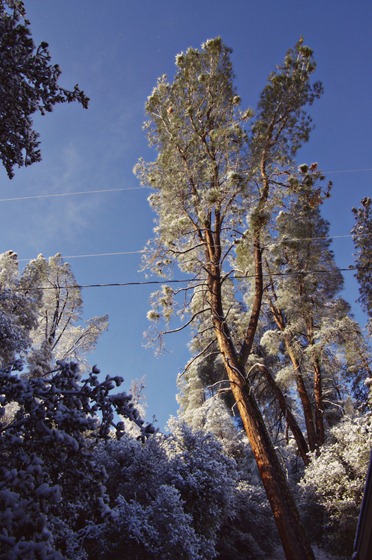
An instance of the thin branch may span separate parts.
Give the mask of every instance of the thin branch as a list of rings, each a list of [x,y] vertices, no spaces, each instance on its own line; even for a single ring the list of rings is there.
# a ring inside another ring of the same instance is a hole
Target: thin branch
[[[222,379],[224,380],[220,380],[212,384],[213,385],[209,385],[208,384],[207,389],[211,389],[216,386],[223,383],[230,383],[230,380],[228,379]]]
[[[197,316],[202,314],[208,311],[210,311],[210,309],[206,308],[202,310],[193,314],[191,318],[185,323],[179,327],[174,329],[159,332],[159,336],[176,333],[181,331],[183,330],[192,323]]]
[[[204,355],[207,350],[216,342],[216,339],[212,339],[210,343],[191,360],[188,362],[185,368],[179,375],[181,377],[185,374],[194,362],[199,358]],[[214,352],[210,354],[207,355],[209,356],[215,354],[217,355],[221,353],[219,352]]]
[[[188,249],[182,250],[169,249],[165,252],[169,252],[173,254],[180,255],[185,254],[194,250],[200,247],[201,247],[205,246],[205,242],[200,242],[202,243],[197,244],[192,247]]]

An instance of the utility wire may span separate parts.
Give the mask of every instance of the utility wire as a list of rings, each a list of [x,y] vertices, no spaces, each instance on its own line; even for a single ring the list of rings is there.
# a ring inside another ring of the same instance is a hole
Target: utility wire
[[[66,286],[59,286],[58,289],[79,289],[92,288],[115,287],[145,286],[152,285],[177,284],[194,283],[205,282],[205,278],[197,278],[181,279],[172,279],[125,282],[107,283],[85,284],[77,284]],[[330,271],[324,270],[301,270],[301,271],[282,273],[264,273],[262,277],[282,277],[295,276],[303,274],[326,274]],[[56,286],[38,286],[40,287],[16,288],[20,291],[54,290]],[[256,278],[255,273],[250,275],[232,275],[228,278],[235,279],[247,279]],[[355,272],[356,268],[350,267],[348,268],[337,268],[341,272]],[[371,267],[363,267],[362,270],[371,270]]]
[[[324,171],[324,174],[346,173],[361,172],[367,172],[372,171],[372,168],[363,168],[361,169],[354,169],[342,170],[338,170]]]
[[[92,253],[76,255],[61,255],[64,260],[70,259],[87,258],[95,258],[111,256],[119,256],[139,254],[143,254],[147,251],[143,250],[127,251],[110,252],[98,253]],[[368,237],[371,235],[367,233],[361,234],[353,234],[333,235],[321,237],[297,238],[285,237],[285,241],[317,241],[326,240],[341,239],[355,237]],[[18,260],[18,262],[29,262],[35,258],[23,258]],[[271,244],[275,244],[275,238]]]
[[[144,253],[144,250],[139,250],[135,251],[123,251],[115,252],[95,253],[75,255],[61,255],[64,260],[71,259],[82,258],[99,257],[114,256],[129,255],[136,254],[140,254]],[[34,260],[34,258],[26,259],[28,258],[21,258],[23,259],[18,259],[18,262],[28,262],[32,260]]]
[[[74,196],[84,195],[88,194],[107,193],[128,191],[142,189],[148,189],[152,188],[148,186],[138,185],[139,186],[117,188],[109,189],[98,189],[94,190],[73,192],[59,193],[46,193],[38,195],[32,195],[19,197],[5,198],[0,199],[0,203],[3,202],[9,202],[30,200]],[[349,173],[364,172],[368,172],[372,171],[372,168],[363,168],[359,169],[338,170],[324,171],[323,174]]]
[[[151,188],[144,186],[138,186],[134,187],[128,187],[109,189],[100,189],[94,190],[73,192],[59,193],[48,193],[37,195],[33,195],[20,197],[6,198],[0,199],[0,202],[6,202],[21,201],[37,199],[53,198],[62,197],[82,195],[90,194],[103,193],[120,192],[125,191],[142,189],[146,189]]]

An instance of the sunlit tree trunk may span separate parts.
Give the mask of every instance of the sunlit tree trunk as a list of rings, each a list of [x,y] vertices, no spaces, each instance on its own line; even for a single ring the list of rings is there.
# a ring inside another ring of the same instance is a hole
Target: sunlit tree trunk
[[[216,269],[215,273],[209,281],[213,322],[217,339],[231,387],[245,431],[249,439],[253,454],[274,515],[275,520],[287,560],[309,560],[314,558],[303,528],[285,477],[253,393],[247,381],[245,368],[240,362],[231,338],[224,316],[221,294],[221,283]]]
[[[261,311],[264,286],[263,285],[263,273],[262,250],[260,240],[260,230],[256,228],[253,242],[254,248],[253,253],[255,277],[254,288],[254,296],[250,318],[240,353],[239,357],[242,364],[246,364],[252,349]],[[269,385],[282,413],[285,417],[295,439],[299,453],[305,465],[309,464],[309,460],[308,456],[309,448],[303,435],[302,431],[295,418],[288,406],[285,398],[280,388],[271,375],[265,367],[258,368],[264,376],[266,381]],[[275,311],[278,323],[282,319],[281,315],[272,305],[272,311]],[[304,401],[307,396],[305,387],[303,386]],[[261,202],[262,207],[265,201],[263,196]],[[296,368],[297,375],[300,377],[299,369]],[[308,427],[313,428],[312,422],[310,422]]]

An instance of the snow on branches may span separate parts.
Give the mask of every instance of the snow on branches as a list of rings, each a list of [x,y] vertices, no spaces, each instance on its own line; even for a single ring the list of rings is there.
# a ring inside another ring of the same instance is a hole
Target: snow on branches
[[[124,433],[124,425],[119,416],[127,418],[138,426],[142,442],[156,430],[151,424],[145,424],[133,404],[131,395],[124,392],[112,393],[113,389],[121,385],[123,378],[107,376],[102,382],[98,377],[99,371],[96,367],[85,377],[81,378],[76,363],[59,362],[55,370],[36,378],[18,374],[20,363],[0,370],[0,527],[0,549],[6,555],[0,558],[17,558],[21,553],[23,558],[46,557],[56,559],[64,557],[57,553],[59,534],[55,529],[51,530],[52,519],[67,520],[71,531],[81,530],[86,524],[88,507],[90,521],[101,519],[110,511],[104,485],[106,478],[105,469],[94,460],[92,454],[97,440],[106,440],[115,436],[120,439]],[[9,414],[10,407],[14,413]]]

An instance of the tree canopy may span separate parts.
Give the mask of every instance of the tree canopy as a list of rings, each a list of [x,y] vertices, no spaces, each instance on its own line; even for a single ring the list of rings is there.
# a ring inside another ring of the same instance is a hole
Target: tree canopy
[[[0,320],[3,326],[0,336],[1,362],[5,367],[18,358],[27,360],[32,375],[40,375],[47,369],[53,369],[57,360],[72,360],[81,365],[86,365],[86,355],[94,349],[99,336],[108,328],[108,316],[94,317],[82,324],[82,298],[80,289],[68,263],[58,254],[47,259],[40,255],[26,264],[24,270],[20,273],[17,255],[12,250],[0,255],[1,277],[0,298]]]
[[[14,167],[28,166],[41,160],[39,134],[33,129],[32,114],[37,113],[44,115],[52,110],[56,104],[76,101],[87,109],[89,100],[76,84],[73,90],[66,89],[57,84],[62,71],[57,64],[52,64],[47,42],[43,42],[37,47],[33,41],[29,22],[27,18],[24,3],[20,0],[0,0],[0,158],[10,179],[14,176]]]
[[[296,557],[313,558],[312,553],[307,543],[275,452],[245,369],[253,347],[261,312],[263,293],[263,255],[265,242],[276,233],[275,219],[291,199],[302,196],[315,205],[321,201],[323,176],[316,166],[297,167],[294,156],[302,144],[308,140],[312,124],[306,108],[323,92],[321,84],[310,80],[315,67],[312,50],[305,46],[302,39],[287,54],[282,65],[271,74],[260,98],[255,116],[251,110],[240,111],[240,99],[235,90],[229,50],[219,37],[205,42],[200,50],[190,49],[176,57],[177,70],[172,83],[163,75],[146,103],[148,119],[146,125],[150,145],[158,150],[157,160],[148,164],[141,160],[135,169],[141,181],[155,189],[149,200],[158,217],[154,240],[149,244],[145,266],[165,276],[173,264],[194,276],[186,290],[181,315],[188,313],[190,317],[186,324],[192,324],[204,340],[200,355],[206,355],[213,345],[221,355],[239,413],[248,436],[273,510],[288,558]],[[234,281],[229,290],[229,280],[237,277],[235,259],[237,246],[244,240],[254,268],[255,285],[252,304],[241,311],[243,317],[237,330],[233,318],[240,303]],[[156,320],[163,316],[168,322],[176,308],[175,292],[167,286],[153,297],[154,308],[149,317]]]

